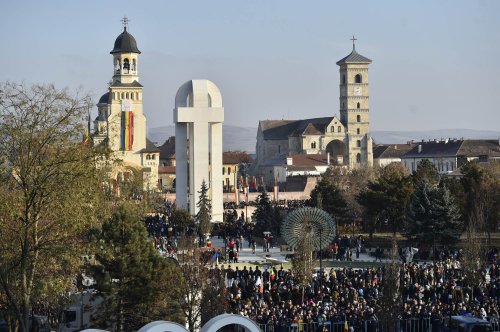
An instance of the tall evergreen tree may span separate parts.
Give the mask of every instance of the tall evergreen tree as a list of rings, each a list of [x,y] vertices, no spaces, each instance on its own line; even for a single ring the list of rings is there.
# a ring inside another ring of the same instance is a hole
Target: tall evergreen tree
[[[128,206],[122,205],[102,227],[102,233],[95,238],[98,247],[96,257],[97,264],[91,267],[91,272],[96,281],[96,289],[103,300],[93,320],[95,326],[107,329],[112,328],[116,331],[133,331],[153,320],[163,319],[182,322],[182,318],[180,308],[175,300],[181,296],[177,287],[170,287],[174,284],[179,284],[184,281],[180,270],[175,263],[161,257],[147,238],[147,232],[141,217],[136,206]]]
[[[198,212],[196,215],[196,219],[198,220],[199,224],[199,232],[203,237],[211,232],[211,202],[208,196],[208,187],[203,179],[201,188],[199,192],[200,196],[199,197],[199,201],[197,202]]]
[[[262,232],[267,231],[272,231],[276,229],[274,218],[274,208],[271,202],[267,192],[264,187],[260,193],[256,200],[256,209],[253,214],[253,218],[255,221],[254,234],[258,236],[262,236]]]
[[[308,204],[310,206],[316,207],[321,206],[322,209],[330,214],[341,224],[345,224],[351,222],[353,216],[349,214],[347,203],[338,187],[328,178],[324,177],[319,181],[311,192],[310,198]]]
[[[403,167],[399,164],[392,163],[388,165],[380,170],[379,177],[374,181],[370,181],[365,189],[360,192],[357,196],[357,200],[365,208],[365,220],[367,220],[368,231],[372,234],[377,228],[384,228],[386,223],[389,230],[395,233],[401,230],[404,223],[413,191],[413,187],[411,178],[407,176]]]
[[[408,223],[406,229],[406,236],[420,244],[425,244],[430,245],[434,243],[445,245],[450,245],[456,243],[459,239],[463,228],[463,224],[457,207],[452,198],[448,189],[444,186],[438,187],[433,187],[428,181],[423,181],[417,185],[411,204],[408,217]]]

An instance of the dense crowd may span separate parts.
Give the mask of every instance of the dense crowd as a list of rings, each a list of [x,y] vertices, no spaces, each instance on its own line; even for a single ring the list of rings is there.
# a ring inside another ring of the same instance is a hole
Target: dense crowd
[[[240,269],[228,265],[215,268],[214,276],[224,277],[227,285],[227,307],[230,312],[242,314],[261,324],[282,326],[297,322],[308,323],[329,321],[333,323],[347,320],[350,327],[354,329],[360,328],[367,321],[378,321],[381,307],[381,296],[384,279],[384,268],[355,269],[349,268],[330,269],[324,272],[322,278],[318,275],[313,276],[310,282],[302,289],[291,271],[273,268],[262,270],[257,267]],[[485,319],[497,320],[499,316],[500,282],[500,270],[495,263],[481,272],[481,282],[479,287],[473,288],[465,284],[458,261],[449,259],[433,264],[402,264],[400,274],[400,288],[402,300],[400,319],[429,319],[433,321],[441,321],[445,316],[467,314]]]

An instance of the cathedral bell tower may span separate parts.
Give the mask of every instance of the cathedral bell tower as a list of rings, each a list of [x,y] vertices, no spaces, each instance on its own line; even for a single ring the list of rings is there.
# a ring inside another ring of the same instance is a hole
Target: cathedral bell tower
[[[369,93],[368,66],[373,61],[356,52],[355,45],[356,38],[353,35],[353,49],[351,53],[336,63],[340,68],[340,121],[344,124],[347,134],[347,151],[350,169],[365,165],[373,166],[373,157],[372,140],[370,136],[369,123]]]
[[[113,57],[113,75],[109,91],[110,114],[108,120],[108,143],[111,150],[121,152],[124,160],[140,158],[131,156],[131,154],[136,154],[146,147],[146,120],[143,113],[142,96],[143,87],[139,82],[138,67],[138,63],[140,52],[135,39],[127,30],[128,20],[125,16],[122,20],[123,26],[123,32],[116,38],[113,49],[110,53]],[[140,164],[139,159],[136,163]]]

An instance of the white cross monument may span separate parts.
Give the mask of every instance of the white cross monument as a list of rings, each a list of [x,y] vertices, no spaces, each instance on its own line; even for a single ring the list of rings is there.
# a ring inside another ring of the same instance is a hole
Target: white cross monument
[[[176,181],[176,207],[188,209],[191,215],[195,215],[198,211],[197,204],[199,200],[199,192],[204,180],[209,188],[208,192],[212,207],[212,221],[223,221],[223,188],[222,165],[222,123],[224,119],[224,111],[221,94],[217,86],[209,80],[190,80],[181,86],[177,92],[175,100],[174,119],[175,129]]]

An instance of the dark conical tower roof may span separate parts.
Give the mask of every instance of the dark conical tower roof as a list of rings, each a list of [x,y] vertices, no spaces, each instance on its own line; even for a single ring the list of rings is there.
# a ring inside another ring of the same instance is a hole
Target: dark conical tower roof
[[[115,41],[113,50],[110,52],[111,54],[118,53],[136,53],[140,54],[141,52],[138,50],[137,43],[134,37],[129,33],[127,31],[126,27],[124,27],[124,31],[117,37]]]

